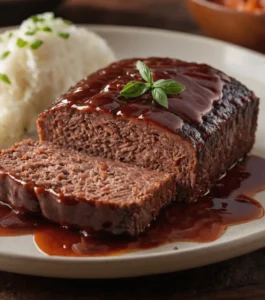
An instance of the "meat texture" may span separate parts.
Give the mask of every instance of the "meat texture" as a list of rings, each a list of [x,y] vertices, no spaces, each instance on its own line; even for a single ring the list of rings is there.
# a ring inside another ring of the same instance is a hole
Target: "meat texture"
[[[79,228],[89,232],[106,232],[114,234],[122,234],[137,235],[146,228],[164,206],[171,202],[176,192],[176,184],[174,176],[156,171],[145,170],[122,163],[94,157],[90,157],[83,153],[73,150],[66,150],[47,142],[38,142],[30,140],[26,140],[7,150],[2,151],[0,158],[0,200],[9,204],[16,210],[21,213],[41,214],[46,218],[61,225]]]
[[[88,154],[143,167],[175,174],[178,185],[178,199],[190,202],[208,191],[212,183],[225,173],[228,168],[250,151],[255,140],[259,100],[252,92],[236,80],[205,64],[187,63],[179,60],[167,58],[140,59],[150,67],[154,80],[165,79],[173,79],[185,84],[185,91],[177,95],[168,96],[169,108],[165,109],[152,101],[151,93],[149,92],[135,99],[127,99],[120,97],[120,92],[124,85],[132,80],[142,80],[135,66],[137,59],[129,59],[118,62],[89,76],[73,87],[52,106],[40,115],[37,122],[41,141],[51,141],[61,146],[84,152]]]

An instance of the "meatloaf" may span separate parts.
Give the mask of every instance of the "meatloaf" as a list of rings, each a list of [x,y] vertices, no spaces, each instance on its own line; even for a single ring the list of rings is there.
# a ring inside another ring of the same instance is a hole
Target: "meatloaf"
[[[62,225],[83,229],[88,232],[108,232],[114,234],[125,234],[136,235],[143,231],[158,214],[161,208],[174,199],[176,184],[174,176],[156,171],[150,171],[117,162],[95,157],[90,157],[83,153],[72,150],[66,150],[47,142],[39,142],[28,140],[15,145],[11,149],[3,151],[0,156],[0,200],[9,204],[18,211],[24,213],[42,214],[46,218]]]
[[[179,200],[193,201],[199,196],[207,192],[213,182],[217,180],[232,165],[240,158],[247,154],[253,146],[256,131],[259,100],[250,90],[236,80],[205,64],[189,63],[175,59],[154,57],[146,59],[128,59],[117,62],[89,76],[73,87],[52,106],[40,115],[37,121],[40,139],[54,142],[61,146],[86,152],[87,154],[124,162],[146,168],[154,169],[175,174],[178,182],[178,196]],[[161,79],[173,79],[183,84],[185,88],[183,93],[168,96],[169,106],[167,110],[154,102],[150,92],[133,99],[126,99],[120,96],[121,89],[131,80],[143,81],[135,65],[138,60],[143,61],[151,69],[154,81]]]

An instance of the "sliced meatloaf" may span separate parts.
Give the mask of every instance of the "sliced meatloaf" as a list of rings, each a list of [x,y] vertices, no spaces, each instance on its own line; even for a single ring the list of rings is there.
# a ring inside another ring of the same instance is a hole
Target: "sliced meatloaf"
[[[236,80],[205,64],[189,63],[174,59],[166,58],[155,58],[141,59],[137,58],[119,61],[95,73],[81,81],[64,95],[51,107],[39,116],[38,121],[39,135],[41,140],[53,141],[61,146],[86,152],[88,154],[128,163],[142,167],[154,169],[175,174],[178,182],[179,198],[191,201],[208,191],[212,183],[216,180],[233,164],[240,158],[249,152],[253,145],[256,131],[259,100],[252,92]],[[150,92],[133,99],[126,99],[120,96],[121,89],[131,80],[142,81],[141,77],[136,67],[137,59],[147,63],[153,74],[154,81],[161,79],[173,79],[185,85],[185,91],[179,94],[168,96],[169,108],[165,109],[154,102]]]
[[[158,214],[161,208],[170,202],[174,198],[176,187],[175,176],[153,171],[149,171],[121,163],[94,157],[90,157],[83,153],[72,150],[66,150],[47,142],[39,142],[28,140],[17,144],[9,150],[2,151],[0,158],[0,200],[9,204],[19,212],[41,214],[46,218],[59,224],[83,229],[87,231],[108,232],[114,234],[125,234],[136,235],[143,231]]]

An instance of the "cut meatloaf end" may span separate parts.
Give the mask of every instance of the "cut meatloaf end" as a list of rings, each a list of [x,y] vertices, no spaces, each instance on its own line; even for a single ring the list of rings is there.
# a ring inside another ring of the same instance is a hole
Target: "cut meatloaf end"
[[[146,228],[164,206],[171,202],[174,197],[176,189],[176,184],[174,176],[156,171],[150,171],[117,162],[95,157],[90,157],[83,153],[77,151],[63,149],[58,146],[48,142],[39,142],[27,140],[17,144],[10,149],[2,151],[0,158],[0,200],[9,204],[16,210],[23,213],[40,214],[52,221],[62,225],[79,228],[88,232],[107,232],[113,234],[122,234],[137,235]]]
[[[175,174],[178,185],[178,198],[191,202],[208,191],[212,183],[225,173],[228,168],[249,152],[253,145],[256,131],[259,100],[254,94],[238,81],[207,65],[203,64],[189,63],[174,59],[166,58],[149,58],[147,59],[127,59],[116,63],[87,77],[72,88],[52,106],[40,115],[37,121],[40,139],[54,142],[61,146],[83,151],[88,154],[136,165],[141,167],[154,169]],[[161,79],[173,79],[185,85],[185,91],[179,94],[168,96],[168,110],[154,102],[150,91],[134,99],[127,99],[120,97],[120,92],[124,85],[132,80],[141,81],[141,77],[136,68],[136,60],[140,60],[148,65],[152,72],[154,81]]]

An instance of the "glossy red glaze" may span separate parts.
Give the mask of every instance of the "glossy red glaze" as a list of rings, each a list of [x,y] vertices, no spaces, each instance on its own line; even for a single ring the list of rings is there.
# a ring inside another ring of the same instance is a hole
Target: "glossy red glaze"
[[[202,117],[208,113],[212,108],[215,102],[221,101],[223,85],[230,80],[225,74],[205,64],[189,63],[175,59],[157,58],[140,59],[148,65],[152,72],[154,81],[161,79],[172,79],[182,83],[185,87],[184,91],[175,95],[168,95],[168,100],[169,108],[165,109],[154,102],[150,91],[135,99],[126,99],[120,96],[120,92],[125,85],[131,81],[143,81],[136,67],[137,58],[130,59],[111,64],[110,66],[86,78],[66,94],[63,97],[53,109],[64,106],[81,110],[94,111],[104,111],[120,117],[134,117],[148,122],[152,122],[174,132],[181,127],[183,123],[182,118],[186,119],[197,124],[202,122]]]
[[[164,244],[182,241],[201,242],[207,242],[215,240],[221,236],[229,226],[254,220],[262,217],[264,213],[263,207],[255,200],[250,198],[256,193],[265,189],[265,160],[259,157],[251,156],[244,161],[239,163],[227,172],[227,174],[214,185],[209,193],[193,204],[176,203],[164,209],[156,221],[152,223],[145,233],[136,238],[105,236],[89,236],[84,233],[62,228],[45,221],[31,217],[22,216],[15,213],[5,206],[0,206],[0,235],[5,236],[26,234],[33,233],[36,243],[41,250],[49,255],[70,256],[95,256],[112,255],[156,247]]]

